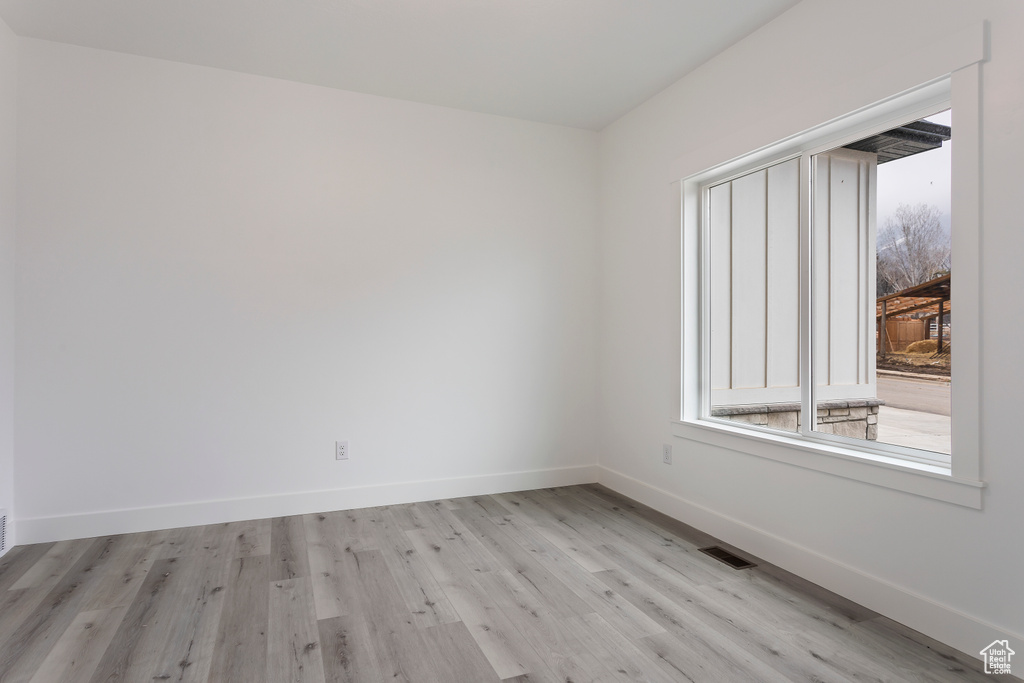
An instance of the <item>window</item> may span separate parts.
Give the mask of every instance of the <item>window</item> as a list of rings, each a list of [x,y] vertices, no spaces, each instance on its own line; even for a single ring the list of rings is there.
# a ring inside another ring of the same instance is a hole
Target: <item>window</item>
[[[949,109],[844,142],[823,151],[805,150],[800,155],[724,179],[715,179],[701,187],[703,248],[705,252],[706,344],[710,403],[702,407],[701,417],[782,431],[949,468],[950,463],[949,308],[951,277],[950,167],[951,127]],[[810,272],[810,297],[801,298],[801,272]],[[801,212],[801,186],[809,186],[807,211]],[[801,378],[809,374],[812,386],[805,392]],[[937,320],[934,338],[929,339],[932,320]],[[889,369],[877,372],[876,360]]]
[[[979,57],[971,66],[751,153],[696,173],[682,174],[682,318],[681,397],[677,436],[973,507],[980,507],[977,348],[979,195],[977,174]],[[942,434],[933,439],[893,432],[900,416],[877,372],[876,361],[914,335],[944,344],[953,361],[952,398],[927,421]],[[886,262],[909,238],[897,234],[899,213],[924,221],[938,240],[937,257],[909,281],[891,280]],[[912,193],[894,204],[886,190],[899,166],[917,165],[931,154],[923,182],[945,187],[945,201],[917,200]],[[955,341],[950,348],[953,309],[957,311]]]

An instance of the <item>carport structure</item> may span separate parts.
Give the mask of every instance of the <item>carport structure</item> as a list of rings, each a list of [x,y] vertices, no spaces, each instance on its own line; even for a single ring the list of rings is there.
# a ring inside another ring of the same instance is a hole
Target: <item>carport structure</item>
[[[886,322],[893,319],[924,319],[926,331],[930,329],[931,318],[938,318],[937,332],[938,336],[937,354],[943,352],[943,316],[950,313],[950,275],[947,274],[929,281],[877,299],[876,304],[876,320],[878,324],[878,352],[883,355],[889,350]]]

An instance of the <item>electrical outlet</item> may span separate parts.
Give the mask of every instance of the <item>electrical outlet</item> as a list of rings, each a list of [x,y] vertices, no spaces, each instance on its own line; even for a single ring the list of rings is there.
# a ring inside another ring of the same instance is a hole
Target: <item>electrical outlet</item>
[[[669,444],[663,444],[663,463],[671,465],[672,463],[672,446]]]
[[[349,459],[349,443],[346,439],[346,441],[336,441],[336,460],[345,460]]]

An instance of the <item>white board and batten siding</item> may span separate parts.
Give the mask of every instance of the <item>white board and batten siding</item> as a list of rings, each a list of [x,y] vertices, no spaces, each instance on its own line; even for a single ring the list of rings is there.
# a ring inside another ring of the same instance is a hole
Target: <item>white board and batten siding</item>
[[[799,238],[799,159],[792,159],[712,187],[708,192],[711,248],[710,271],[712,405],[794,402],[800,401],[799,332],[800,243]],[[875,228],[874,211],[875,155],[843,149],[815,156],[814,244],[816,264],[815,321],[817,393],[819,400],[874,397],[874,339]]]
[[[815,176],[813,235],[815,271],[815,342],[818,349],[828,349],[828,355],[819,352],[814,360],[818,400],[875,397],[876,219],[876,196],[877,154],[839,148],[814,157],[813,172]]]

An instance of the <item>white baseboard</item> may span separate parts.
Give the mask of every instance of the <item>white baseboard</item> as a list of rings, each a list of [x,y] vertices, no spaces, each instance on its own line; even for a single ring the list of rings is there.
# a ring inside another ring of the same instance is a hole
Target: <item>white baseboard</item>
[[[598,482],[607,487],[767,561],[978,659],[980,650],[994,640],[1008,638],[1015,643],[1024,643],[1024,636],[1012,632],[820,554],[810,549],[748,524],[606,467],[599,466]]]
[[[80,514],[18,519],[18,543],[26,544],[219,523],[422,501],[597,482],[597,466],[574,467],[378,485],[224,500],[215,500],[160,506],[92,512]]]

